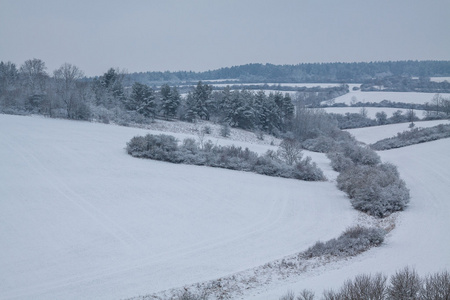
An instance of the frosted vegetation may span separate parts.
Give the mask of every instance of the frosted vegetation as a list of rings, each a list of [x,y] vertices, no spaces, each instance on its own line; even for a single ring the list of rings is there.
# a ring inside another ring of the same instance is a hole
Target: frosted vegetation
[[[390,149],[403,147],[411,145],[416,144],[427,142],[450,137],[450,125],[446,124],[441,124],[436,126],[427,128],[416,128],[414,127],[409,130],[397,133],[397,136],[392,137],[381,140],[369,146],[375,150],[386,150]]]
[[[209,127],[205,126],[198,139],[188,138],[181,141],[171,135],[153,134],[133,137],[127,144],[126,150],[131,156],[182,164],[205,166],[252,172],[264,175],[310,181],[325,181],[325,175],[309,157],[303,158],[301,148],[326,153],[334,170],[340,173],[336,180],[337,187],[348,195],[354,208],[377,218],[384,218],[407,207],[411,195],[395,165],[383,162],[373,149],[384,150],[450,137],[450,125],[441,125],[427,129],[415,129],[412,124],[419,120],[414,110],[404,103],[396,103],[383,100],[385,104],[406,109],[394,111],[390,118],[384,111],[377,112],[374,119],[369,118],[364,106],[358,113],[328,114],[318,107],[324,100],[329,105],[343,106],[332,101],[335,97],[343,99],[349,91],[349,85],[339,85],[329,88],[288,88],[296,90],[295,97],[277,90],[268,94],[264,91],[253,92],[240,85],[241,90],[235,90],[231,87],[222,87],[218,90],[200,81],[188,91],[186,97],[182,97],[177,87],[165,83],[158,87],[136,81],[126,83],[132,77],[112,68],[103,75],[92,79],[83,78],[82,72],[74,66],[66,63],[49,76],[45,71],[45,64],[38,59],[26,61],[18,70],[12,63],[0,63],[0,112],[16,114],[39,114],[51,117],[93,121],[123,125],[152,124],[158,119],[221,124],[220,135],[225,138],[230,137],[231,127],[249,130],[261,141],[268,133],[282,139],[278,151],[270,150],[261,155],[242,147],[218,145],[204,139]],[[361,275],[346,283],[338,292],[326,291],[323,299],[403,299],[404,295],[417,299],[435,299],[448,294],[449,273],[438,273],[421,280],[413,270],[406,269],[391,277],[390,286],[383,275]],[[383,229],[373,227],[367,228],[358,226],[349,229],[337,238],[317,243],[300,254],[296,259],[316,259],[351,257],[383,243],[386,233]],[[368,147],[360,145],[350,134],[339,129],[391,124],[409,122],[412,130],[399,133],[396,137],[380,141]],[[448,83],[436,84],[424,79],[408,81],[406,86],[400,86],[396,78],[387,78],[379,83],[367,78],[363,90],[377,95],[383,91],[411,90],[447,92]],[[420,104],[428,120],[450,117],[450,99],[436,94],[430,103]],[[282,272],[302,267],[299,262],[288,262],[284,261],[275,264]],[[207,293],[199,295],[187,292],[180,295],[181,299],[207,299]],[[297,299],[313,299],[315,295],[305,290]],[[290,293],[282,299],[294,299],[294,295]],[[406,289],[399,291],[400,286],[411,286]],[[447,287],[446,293],[438,285]],[[246,87],[257,89],[258,85]],[[341,65],[331,65],[339,69]],[[363,69],[367,65],[357,65]]]
[[[211,141],[201,143],[192,138],[184,139],[180,146],[176,137],[168,135],[153,135],[149,134],[145,136],[134,136],[127,144],[127,153],[135,157],[146,158],[176,163],[210,166],[235,170],[254,172],[260,174],[278,177],[291,178],[309,181],[318,181],[325,180],[324,174],[309,157],[302,159],[299,143],[293,139],[287,139],[282,142],[277,152],[269,150],[263,156],[251,151],[247,148],[237,147],[233,145],[229,146],[214,145]]]
[[[353,140],[349,139],[348,141],[339,143],[334,143],[333,150],[327,153],[329,159],[334,170],[340,172],[337,178],[337,187],[348,195],[354,208],[380,218],[385,217],[394,212],[404,210],[408,203],[410,197],[409,192],[404,181],[400,179],[400,175],[395,166],[389,163],[381,163],[381,159],[373,150],[368,147],[359,145]]]
[[[332,256],[339,257],[355,256],[356,255],[367,250],[372,247],[381,245],[383,243],[386,233],[383,229],[372,227],[374,228],[369,228],[358,226],[348,229],[336,239],[332,239],[324,243],[320,241],[313,246],[309,248],[301,254],[302,257],[307,258]]]
[[[303,290],[296,298],[294,292],[288,292],[278,300],[312,300],[316,299],[331,300],[367,299],[380,300],[403,300],[407,299],[426,300],[439,300],[450,299],[450,273],[447,271],[439,272],[422,277],[412,268],[407,267],[398,271],[389,278],[381,273],[357,275],[354,279],[348,279],[339,290],[325,290],[321,298],[316,298],[314,293],[307,289]],[[189,298],[179,298],[183,300]],[[190,298],[193,299],[202,299],[200,298]]]

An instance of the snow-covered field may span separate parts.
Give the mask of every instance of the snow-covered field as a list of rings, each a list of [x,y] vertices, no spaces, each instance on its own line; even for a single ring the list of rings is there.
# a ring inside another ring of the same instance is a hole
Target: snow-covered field
[[[365,107],[367,114],[368,117],[374,119],[376,118],[376,113],[384,111],[387,115],[389,117],[391,117],[393,113],[399,110],[403,112],[403,116],[407,113],[408,109],[395,108],[379,107]],[[328,107],[323,109],[328,113],[344,114],[349,113],[360,113],[362,108],[360,107]],[[414,114],[415,113],[417,117],[422,118],[424,114],[425,111],[421,110],[414,110]]]
[[[4,115],[0,115],[0,255],[0,299],[118,299],[157,291],[232,274],[305,249],[319,239],[327,240],[338,235],[355,220],[356,214],[343,194],[335,188],[333,182],[303,182],[214,168],[180,165],[134,158],[126,154],[124,146],[134,135],[145,134],[147,130],[84,122]],[[325,161],[324,155],[316,155],[314,159]],[[258,150],[262,145],[246,143]]]
[[[300,88],[305,87],[309,88],[318,87],[324,88],[333,87],[337,87],[341,85],[342,84],[336,83],[266,83],[267,85],[272,86],[291,87]],[[246,86],[253,85],[264,85],[264,83],[235,83],[238,85]],[[229,85],[234,85],[229,83],[225,84],[218,84],[210,83],[214,86],[219,87],[225,87]]]
[[[285,284],[281,284],[271,287],[262,288],[244,299],[277,299],[289,290],[298,293],[305,288],[310,289],[320,296],[324,289],[339,288],[346,279],[352,278],[358,274],[382,272],[388,276],[407,266],[413,267],[422,275],[450,269],[450,237],[448,233],[450,229],[450,159],[448,153],[450,145],[450,138],[436,141],[388,151],[379,152],[383,161],[388,161],[396,164],[411,193],[411,201],[408,209],[399,215],[396,227],[388,236],[383,246],[369,250],[365,253],[347,261],[329,264],[295,278],[288,279]]]
[[[371,144],[383,139],[388,138],[395,136],[399,133],[410,129],[409,127],[410,123],[400,123],[396,124],[392,124],[381,126],[368,127],[362,128],[351,129],[345,130],[352,134],[357,140],[367,144]],[[449,124],[450,120],[433,120],[431,121],[419,121],[414,123],[416,128],[426,128],[436,126],[440,124]]]
[[[435,94],[433,93],[427,93],[405,92],[387,92],[379,91],[365,92],[358,90],[354,91],[350,87],[350,92],[346,94],[339,97],[335,98],[335,103],[345,103],[349,105],[355,102],[373,102],[378,103],[384,100],[387,100],[395,102],[399,102],[417,104],[423,104],[431,101]],[[450,97],[450,93],[441,93],[440,95],[446,98]]]
[[[306,249],[316,241],[335,237],[358,220],[359,214],[352,209],[346,196],[336,189],[333,182],[305,182],[213,168],[181,165],[133,158],[125,153],[124,146],[132,136],[146,134],[149,130],[83,122],[19,116],[0,115],[0,299],[121,299],[217,278],[255,267]],[[450,176],[449,139],[380,152],[382,159],[398,165],[401,175],[411,190],[411,203],[408,209],[399,215],[395,229],[389,234],[384,245],[349,260],[326,264],[313,270],[250,290],[241,297],[247,299],[277,299],[289,289],[297,292],[307,287],[320,294],[323,289],[339,287],[348,277],[361,273],[382,271],[389,274],[407,265],[415,267],[421,274],[450,269]],[[374,136],[392,137],[400,130],[396,125],[366,128],[359,132],[351,131],[359,140],[367,142]],[[274,146],[254,141],[254,137],[241,132],[236,143],[259,152]],[[336,175],[329,167],[323,154],[312,154],[331,180]],[[189,131],[176,130],[179,139],[189,135]],[[213,143],[223,143],[231,141],[214,138]]]

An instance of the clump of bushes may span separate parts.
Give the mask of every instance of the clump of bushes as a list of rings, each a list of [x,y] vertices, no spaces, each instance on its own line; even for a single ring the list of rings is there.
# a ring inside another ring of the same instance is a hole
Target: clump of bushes
[[[446,271],[435,273],[422,278],[418,274],[414,269],[406,267],[391,276],[388,282],[388,277],[379,272],[374,275],[363,274],[358,275],[352,280],[348,279],[338,291],[328,290],[323,292],[322,300],[346,300],[351,299],[396,300],[412,299],[421,300],[439,300],[450,299],[450,273]],[[295,294],[291,291],[278,299],[286,300],[315,300],[314,292],[304,289],[296,299]]]
[[[446,138],[450,138],[450,125],[441,124],[436,126],[428,128],[413,128],[409,130],[397,134],[397,136],[381,140],[371,145],[370,147],[375,150],[386,150],[394,148],[398,148],[420,143]]]
[[[386,163],[375,165],[357,165],[347,168],[338,175],[337,180],[337,187],[341,190],[347,193],[351,200],[351,203],[354,208],[380,218],[385,217],[396,211],[401,211],[406,207],[410,197],[409,192],[404,181],[400,179],[397,169],[393,164]]]
[[[340,173],[337,178],[337,187],[348,195],[354,208],[374,216],[382,218],[387,216],[394,212],[403,210],[409,202],[410,195],[405,183],[400,177],[398,170],[394,165],[387,163],[381,163],[381,159],[375,151],[368,147],[356,144],[356,141],[348,139],[344,141],[336,143],[334,149],[326,154],[330,160],[332,168],[336,171]]]
[[[336,239],[332,239],[324,243],[320,241],[302,253],[300,257],[307,258],[311,258],[325,256],[347,257],[356,255],[367,250],[372,247],[381,245],[384,240],[384,237],[386,233],[383,229],[375,228],[369,228],[360,226],[356,226],[348,229]]]
[[[127,144],[127,153],[135,157],[146,158],[176,163],[181,163],[197,165],[202,165],[237,170],[254,172],[260,174],[279,177],[291,178],[309,181],[318,181],[325,180],[324,174],[309,157],[302,159],[301,153],[291,141],[282,142],[278,152],[270,151],[261,156],[247,148],[243,149],[242,147],[213,145],[211,141],[199,143],[192,139],[185,139],[180,145],[175,137],[168,135],[153,135],[149,134],[145,136],[137,136],[132,138]]]

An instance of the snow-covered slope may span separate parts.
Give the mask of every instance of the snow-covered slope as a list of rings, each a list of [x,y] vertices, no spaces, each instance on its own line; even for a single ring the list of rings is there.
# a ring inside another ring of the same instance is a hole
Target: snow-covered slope
[[[377,91],[365,92],[358,90],[354,91],[350,88],[350,92],[335,99],[335,103],[345,103],[349,105],[354,102],[373,102],[377,103],[386,100],[397,102],[409,103],[418,104],[424,104],[431,101],[435,94],[431,93],[405,92],[395,92]],[[450,96],[450,93],[442,93],[441,96],[446,98]]]
[[[53,119],[0,115],[0,299],[121,299],[217,278],[255,267],[303,250],[318,240],[327,240],[337,236],[359,218],[345,195],[336,189],[333,182],[305,182],[213,168],[181,165],[133,158],[125,153],[125,144],[132,136],[146,134],[149,130]],[[407,265],[415,267],[421,274],[450,269],[450,197],[450,159],[448,153],[450,138],[437,141],[381,152],[382,160],[395,163],[411,191],[411,203],[407,210],[399,214],[395,229],[388,235],[385,244],[352,259],[324,265],[281,281],[275,281],[244,294],[242,299],[277,299],[288,290],[299,291],[306,287],[319,294],[325,289],[339,287],[345,279],[361,273],[384,272],[388,275]],[[350,130],[357,138],[367,143],[374,137],[389,137],[402,130],[395,125]],[[243,134],[238,144],[259,152],[274,147],[263,143],[250,143],[251,139]],[[313,159],[317,161],[331,180],[334,175],[322,154],[312,154]],[[180,138],[190,136],[185,131],[174,134]],[[231,143],[231,141],[214,138],[214,143]]]
[[[213,168],[181,165],[133,158],[125,153],[124,146],[134,135],[147,134],[148,130],[82,122],[31,117],[0,115],[0,299],[117,299],[149,293],[232,274],[305,249],[319,239],[326,240],[337,236],[356,220],[357,215],[342,192],[337,190],[332,182],[305,182]],[[242,141],[238,143],[260,152],[271,146]],[[326,159],[317,153],[313,158],[325,167]],[[185,137],[186,133],[178,133],[177,137]]]
[[[293,291],[298,294],[303,289],[312,289],[318,296],[326,289],[332,288],[336,289],[340,287],[346,279],[352,278],[358,274],[382,272],[386,275],[390,275],[406,266],[414,267],[422,275],[450,269],[450,158],[448,150],[450,146],[450,138],[381,152],[378,152],[384,162],[391,162],[397,165],[402,178],[406,181],[411,193],[411,199],[409,207],[397,217],[396,227],[388,236],[384,245],[378,248],[374,248],[365,253],[350,260],[336,263],[331,263],[294,278],[287,279],[284,284],[269,285],[244,296],[245,299],[277,299],[289,290]],[[388,126],[383,129],[387,135],[394,135],[396,130]],[[367,128],[366,136],[370,137],[370,129],[377,131],[377,127]]]
[[[383,139],[388,138],[395,136],[399,133],[410,129],[409,127],[410,123],[400,123],[396,124],[393,124],[381,126],[368,127],[362,128],[350,129],[346,130],[354,136],[357,140],[367,144],[371,144]],[[449,124],[450,120],[435,120],[431,121],[422,121],[414,122],[416,128],[426,128],[436,126],[440,124]]]

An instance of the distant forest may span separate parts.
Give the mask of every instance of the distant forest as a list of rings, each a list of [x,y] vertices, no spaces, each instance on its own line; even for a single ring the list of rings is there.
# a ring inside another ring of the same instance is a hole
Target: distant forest
[[[201,72],[182,71],[174,72],[150,72],[132,73],[127,75],[125,80],[131,82],[138,82],[151,85],[162,82],[167,83],[194,82],[201,80],[214,80],[233,81],[258,83],[270,83],[274,82],[279,83],[299,82],[310,83],[328,82],[341,83],[362,83],[368,80],[378,79],[395,76],[424,78],[427,77],[445,77],[450,76],[450,61],[389,61],[387,62],[331,63],[306,63],[294,65],[285,65],[263,64],[256,63],[223,68]]]

